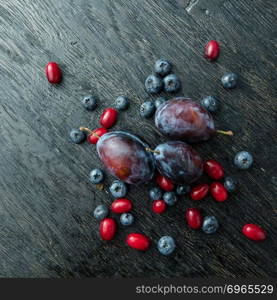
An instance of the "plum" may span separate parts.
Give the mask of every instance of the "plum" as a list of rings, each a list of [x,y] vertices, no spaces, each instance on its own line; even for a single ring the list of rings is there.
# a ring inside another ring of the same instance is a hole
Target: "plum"
[[[122,131],[115,131],[107,133],[100,138],[97,144],[97,149],[99,157],[109,172],[116,177],[125,182],[131,184],[137,184],[151,180],[154,174],[155,166],[154,155],[145,149],[149,147],[146,143],[136,136],[130,133]]]
[[[156,165],[159,172],[164,176],[168,178],[173,182],[177,184],[189,184],[195,181],[201,177],[203,173],[203,162],[201,158],[197,152],[189,145],[184,142],[180,141],[170,141],[165,143],[158,145],[154,151],[154,156],[156,161]]]

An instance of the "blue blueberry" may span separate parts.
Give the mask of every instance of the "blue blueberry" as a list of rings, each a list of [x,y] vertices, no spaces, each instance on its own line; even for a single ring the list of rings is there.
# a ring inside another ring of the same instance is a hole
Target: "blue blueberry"
[[[180,185],[178,186],[177,186],[176,190],[176,194],[180,196],[185,195],[189,193],[190,193],[191,189],[191,187],[187,185]]]
[[[204,108],[210,112],[216,112],[218,109],[218,101],[215,97],[211,96],[208,96],[206,97],[201,100],[201,104]]]
[[[170,255],[175,250],[176,246],[175,242],[173,238],[169,236],[164,236],[159,239],[157,247],[159,252],[164,255]]]
[[[112,195],[116,198],[121,198],[126,196],[127,192],[127,185],[123,182],[119,180],[114,180],[109,189]]]
[[[240,169],[246,169],[250,168],[253,163],[253,157],[249,152],[245,151],[239,151],[235,156],[234,160],[234,164]]]
[[[163,80],[164,86],[164,90],[171,93],[176,92],[180,89],[181,85],[181,83],[178,76],[174,74],[169,74],[171,75],[167,75]]]
[[[206,234],[210,234],[214,233],[218,230],[219,226],[218,220],[213,216],[205,216],[203,220],[202,229]]]
[[[97,104],[97,102],[96,98],[91,95],[90,95],[88,96],[87,96],[83,98],[81,104],[82,102],[83,107],[87,110],[92,111],[96,108]]]
[[[161,79],[161,78],[156,75],[150,75],[146,78],[145,85],[146,91],[151,94],[155,94],[160,92],[162,88],[163,83]]]
[[[155,68],[154,66],[155,73],[156,73],[163,77],[164,76],[170,73],[170,72],[172,68],[172,67],[171,63],[165,60],[161,59],[160,59],[155,62]]]
[[[150,197],[153,201],[162,199],[163,194],[162,190],[158,187],[154,187],[150,189],[149,194]]]
[[[98,169],[94,169],[90,172],[89,177],[90,181],[94,184],[98,184],[102,182],[104,179],[104,174],[102,170]]]
[[[100,221],[107,217],[109,212],[109,210],[107,206],[108,205],[102,204],[100,205],[98,205],[95,209],[93,213],[93,215],[96,219]]]
[[[140,115],[145,118],[149,118],[154,114],[155,110],[155,106],[152,101],[147,101],[143,103],[142,103],[140,107]]]
[[[237,85],[238,77],[235,73],[227,73],[222,76],[221,81],[223,85],[224,88],[229,88],[227,89],[233,88]]]
[[[133,224],[134,220],[134,218],[132,214],[130,213],[123,213],[122,215],[121,213],[120,220],[121,224],[124,226],[129,226]]]
[[[166,100],[166,99],[162,97],[159,97],[161,98],[157,98],[154,102],[154,106],[155,104],[156,109],[162,104],[167,101]]]
[[[177,197],[175,193],[173,192],[166,192],[165,194],[164,192],[163,199],[166,203],[167,205],[172,206],[177,202]]]
[[[224,186],[228,192],[232,193],[233,192],[237,189],[237,182],[234,178],[230,177],[226,177],[224,181]]]
[[[127,109],[129,106],[129,102],[128,98],[127,98],[123,96],[119,96],[119,98],[118,96],[115,102],[115,108],[119,110],[123,110],[122,111]]]
[[[84,132],[78,129],[72,129],[69,135],[71,141],[74,143],[78,144],[83,142],[86,138],[86,136]]]

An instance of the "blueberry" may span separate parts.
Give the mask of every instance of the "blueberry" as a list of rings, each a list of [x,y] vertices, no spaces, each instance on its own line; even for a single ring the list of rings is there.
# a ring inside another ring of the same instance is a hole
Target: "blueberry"
[[[234,73],[227,73],[222,76],[221,81],[223,85],[224,88],[229,88],[227,89],[234,88],[237,84],[238,76]]]
[[[140,107],[140,114],[142,117],[149,118],[154,114],[155,110],[155,106],[151,101],[147,101],[143,103],[142,104]]]
[[[216,98],[212,96],[208,96],[206,97],[201,100],[201,104],[204,108],[210,112],[216,112],[218,109],[218,102]]]
[[[172,206],[177,202],[177,198],[174,192],[166,192],[165,194],[164,192],[163,199],[166,203],[167,204],[170,206]]]
[[[213,216],[205,216],[203,220],[202,229],[206,234],[210,234],[214,233],[218,230],[219,226],[218,220]]]
[[[154,187],[150,189],[149,194],[150,197],[153,201],[162,199],[163,194],[162,190],[158,187]]]
[[[225,187],[227,191],[231,193],[235,191],[237,187],[237,181],[231,177],[226,177],[224,181],[224,187]]]
[[[69,136],[70,136],[70,140],[74,143],[78,144],[82,142],[86,139],[86,136],[84,132],[78,129],[72,129]]]
[[[167,75],[163,80],[164,86],[164,90],[171,93],[176,92],[180,89],[181,85],[181,83],[178,76],[174,74],[169,74],[171,75]]]
[[[189,193],[190,193],[191,189],[191,187],[187,185],[179,185],[178,187],[177,185],[176,191],[177,195],[185,195]]]
[[[171,63],[165,60],[161,59],[160,59],[155,62],[155,68],[154,66],[155,73],[159,74],[160,76],[164,76],[170,73],[170,72],[172,68],[172,67]]]
[[[116,198],[121,198],[125,196],[126,196],[127,192],[127,185],[123,182],[119,180],[114,180],[112,184],[109,189],[110,189],[111,194]]]
[[[155,104],[156,109],[162,104],[167,101],[166,100],[166,99],[162,97],[159,97],[161,98],[157,98],[154,102],[154,106]]]
[[[169,236],[164,236],[159,239],[157,247],[159,252],[164,255],[169,255],[175,250],[176,246],[175,242],[173,238]]]
[[[93,184],[97,184],[103,181],[104,177],[104,173],[99,169],[94,169],[90,172],[89,177],[90,180]]]
[[[119,96],[119,98],[118,96],[115,102],[115,108],[119,110],[126,110],[129,106],[129,102],[128,98],[127,98],[123,96]]]
[[[93,215],[96,219],[100,221],[107,217],[109,212],[109,210],[107,206],[108,205],[102,204],[100,205],[98,205],[95,209],[93,213]]]
[[[246,169],[250,168],[253,162],[253,157],[249,152],[245,151],[241,151],[236,154],[234,160],[234,164],[240,169]]]
[[[146,80],[145,83],[145,87],[147,92],[151,94],[155,94],[160,92],[162,88],[163,83],[160,77],[159,77],[155,75],[149,75]]]
[[[96,108],[97,104],[97,102],[96,98],[90,95],[88,96],[87,96],[83,98],[81,104],[82,102],[83,107],[87,110],[92,111]]]
[[[124,226],[129,226],[133,224],[134,220],[134,218],[132,214],[128,213],[123,213],[122,215],[121,213],[120,220],[121,224]]]

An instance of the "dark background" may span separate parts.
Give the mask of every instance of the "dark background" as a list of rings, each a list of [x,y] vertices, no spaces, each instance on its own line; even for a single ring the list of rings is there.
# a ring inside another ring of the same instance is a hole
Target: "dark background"
[[[179,276],[194,277],[246,277],[277,276],[276,157],[276,1],[179,0],[173,1],[137,0],[48,0],[12,0],[0,2],[0,128],[1,139],[0,154],[0,277],[175,277]],[[92,168],[101,166],[94,147],[87,144],[75,145],[68,142],[69,129],[83,125],[96,128],[103,108],[113,105],[115,98],[120,95],[129,96],[131,103],[130,110],[120,113],[115,129],[128,130],[145,138],[152,147],[166,140],[153,126],[153,120],[144,120],[139,115],[139,104],[151,97],[144,91],[144,79],[152,72],[155,59],[166,58],[173,63],[175,73],[181,77],[183,89],[178,94],[198,100],[207,94],[219,97],[221,109],[215,116],[217,128],[234,130],[235,137],[218,136],[207,142],[195,146],[204,158],[214,158],[222,163],[228,175],[236,176],[241,188],[224,203],[216,203],[210,198],[193,204],[189,198],[182,199],[162,216],[152,214],[148,190],[154,183],[130,188],[128,196],[134,203],[136,222],[132,228],[120,228],[116,239],[105,244],[98,238],[98,224],[90,214],[96,205],[102,203],[110,204],[112,199],[107,190],[112,178],[108,177],[103,191],[96,190],[88,181],[88,174]],[[213,214],[220,220],[221,227],[217,234],[209,236],[189,229],[184,220],[184,210],[193,205],[202,209],[203,215]],[[147,253],[139,253],[127,247],[124,242],[126,235],[132,231],[146,233],[152,240],[152,248]],[[252,222],[262,225],[268,233],[268,239],[262,243],[250,242],[241,233],[242,225]],[[161,235],[173,235],[179,247],[170,258],[158,254],[155,244]],[[44,67],[48,61],[57,61],[62,68],[64,79],[61,85],[53,86],[46,81]],[[250,171],[238,171],[232,163],[235,153],[245,148],[254,155],[255,163]],[[211,63],[203,58],[203,46],[211,39],[219,40],[221,47],[221,54],[217,62]],[[233,90],[224,90],[219,79],[228,70],[239,74],[239,86]],[[99,98],[99,106],[95,112],[85,112],[79,102],[84,96],[91,93]]]

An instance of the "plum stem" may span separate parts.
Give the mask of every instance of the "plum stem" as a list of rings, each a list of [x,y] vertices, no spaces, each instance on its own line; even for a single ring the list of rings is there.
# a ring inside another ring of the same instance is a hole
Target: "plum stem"
[[[216,130],[216,132],[222,134],[230,136],[233,136],[235,134],[233,132],[229,130],[230,131]]]
[[[145,148],[146,151],[158,154],[160,154],[160,152],[156,150],[152,150],[151,148]]]
[[[82,131],[84,131],[88,132],[88,133],[93,135],[94,136],[98,138],[99,138],[101,137],[94,132],[88,128],[84,127],[83,127],[78,128]]]

